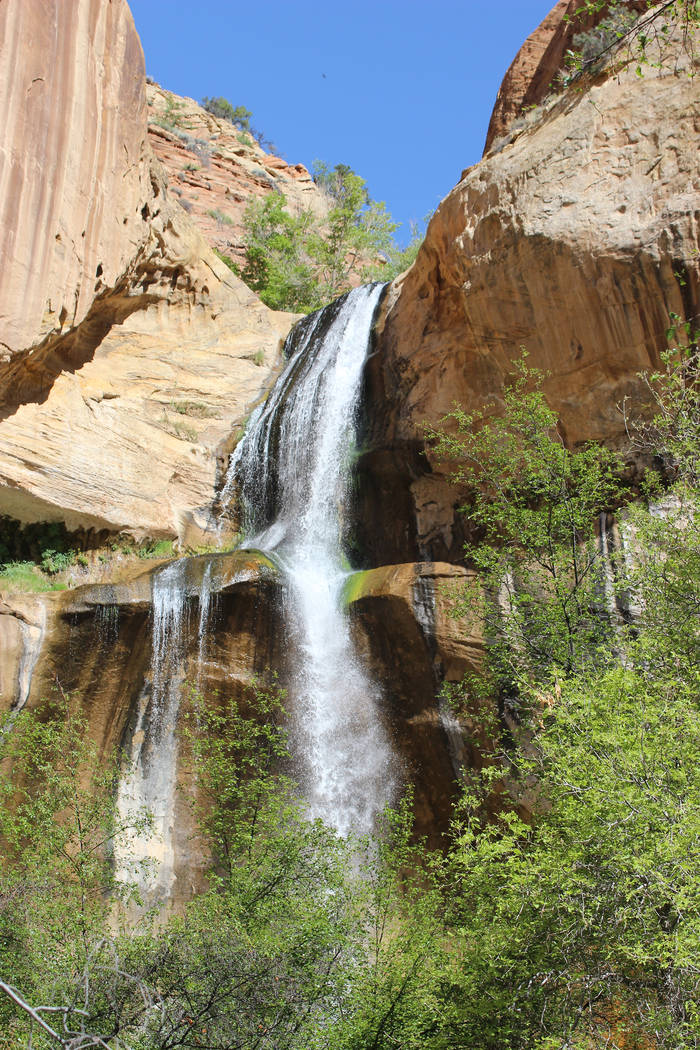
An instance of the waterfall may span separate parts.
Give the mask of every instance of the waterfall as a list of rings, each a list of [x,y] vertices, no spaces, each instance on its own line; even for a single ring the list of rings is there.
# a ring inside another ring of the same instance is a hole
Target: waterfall
[[[148,899],[169,899],[175,880],[174,830],[178,748],[176,731],[184,680],[189,614],[188,600],[196,597],[199,605],[198,630],[198,680],[206,643],[205,637],[210,614],[213,565],[208,560],[198,582],[196,572],[198,559],[183,558],[170,563],[154,574],[152,582],[152,634],[150,686],[143,689],[139,698],[129,749],[130,769],[120,780],[117,797],[117,806],[121,822],[126,825],[143,814],[150,814],[150,827],[130,834],[117,851],[116,861],[118,876],[125,882],[135,881]]]
[[[382,290],[381,284],[359,288],[299,323],[287,342],[288,364],[265,402],[255,413],[232,459],[222,496],[224,500],[236,486],[244,506],[245,545],[272,554],[285,579],[285,616],[290,664],[290,709],[292,750],[311,817],[323,818],[342,833],[370,831],[378,811],[392,798],[394,787],[393,753],[381,717],[381,692],[360,664],[342,602],[342,589],[349,570],[343,555],[343,539],[357,407],[373,318]]]

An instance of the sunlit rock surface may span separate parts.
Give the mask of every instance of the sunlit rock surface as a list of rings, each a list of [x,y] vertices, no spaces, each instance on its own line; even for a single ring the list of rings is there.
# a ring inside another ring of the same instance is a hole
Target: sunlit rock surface
[[[190,98],[178,96],[150,81],[146,88],[148,108],[148,140],[155,154],[167,171],[171,191],[201,231],[210,245],[239,264],[244,262],[243,215],[248,205],[275,192],[284,194],[287,209],[294,215],[308,209],[317,215],[326,214],[328,201],[303,164],[291,164],[262,147],[251,136],[226,120],[215,117]]]
[[[442,465],[421,458],[424,421],[435,424],[459,401],[468,411],[491,399],[496,412],[510,364],[525,346],[529,364],[549,372],[544,389],[549,402],[560,415],[562,436],[571,444],[591,439],[622,445],[626,435],[621,402],[634,412],[644,409],[643,387],[637,372],[658,366],[672,313],[683,319],[697,317],[700,295],[700,261],[698,257],[700,174],[697,163],[700,101],[690,59],[677,38],[664,52],[661,68],[645,66],[642,78],[631,68],[591,80],[584,91],[571,90],[523,127],[510,143],[469,170],[436,211],[414,266],[390,288],[383,328],[369,378],[370,402],[377,407],[370,419],[366,444],[378,467],[364,462],[372,480],[370,532],[395,517],[390,464],[402,474],[403,493],[410,492],[413,557],[456,558],[462,543],[454,528],[455,495]],[[398,560],[386,548],[377,554],[381,561]]]
[[[4,263],[0,277],[0,512],[22,520],[61,520],[72,528],[131,532],[135,536],[181,536],[206,526],[206,508],[213,496],[217,459],[230,448],[232,431],[268,383],[283,338],[295,318],[271,312],[218,260],[167,186],[166,175],[148,145],[144,58],[125,0],[104,4],[98,0],[28,1],[1,5],[0,79],[4,117],[0,133],[0,233]]]
[[[580,0],[559,0],[533,33],[525,41],[507,71],[500,87],[489,125],[484,152],[488,153],[498,139],[505,135],[515,119],[521,118],[528,109],[541,103],[545,97],[558,88],[557,77],[563,67],[567,50],[574,48],[573,38],[579,33],[589,30],[609,14],[606,6],[596,11],[586,12]],[[647,0],[622,0],[622,7],[635,12],[647,11]]]

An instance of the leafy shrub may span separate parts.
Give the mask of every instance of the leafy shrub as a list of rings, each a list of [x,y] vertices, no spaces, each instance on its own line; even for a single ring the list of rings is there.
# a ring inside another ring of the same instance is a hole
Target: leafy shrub
[[[146,559],[156,559],[174,557],[174,541],[170,540],[152,540],[137,549],[136,553],[139,558]]]
[[[41,570],[52,576],[74,565],[76,561],[76,552],[72,550],[62,552],[50,549],[45,549],[42,555],[41,564]]]
[[[392,237],[397,228],[383,203],[372,201],[364,180],[346,165],[339,164],[332,169],[318,162],[314,167],[315,180],[328,199],[328,213],[320,218],[308,210],[294,216],[287,211],[285,196],[277,191],[250,205],[244,215],[246,261],[240,272],[242,278],[272,309],[306,311],[320,307],[362,280],[390,279],[413,261],[421,240],[416,228],[410,246],[402,252]]]
[[[219,119],[226,120],[243,131],[251,132],[250,120],[252,116],[251,111],[240,105],[235,107],[224,97],[206,97],[202,99],[201,105],[208,112]]]
[[[594,27],[589,30],[578,33],[573,37],[572,47],[582,65],[586,65],[593,62],[617,41],[621,39],[636,21],[638,16],[635,12],[620,4],[612,4],[607,15]]]

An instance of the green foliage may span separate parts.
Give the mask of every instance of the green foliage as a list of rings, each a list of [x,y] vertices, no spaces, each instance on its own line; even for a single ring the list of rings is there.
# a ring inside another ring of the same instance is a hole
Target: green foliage
[[[50,578],[72,566],[81,559],[71,545],[76,541],[61,522],[46,522],[23,524],[7,516],[0,516],[0,590],[38,592],[65,589],[65,584],[58,583]]]
[[[420,223],[413,221],[409,223],[411,237],[406,247],[402,249],[393,241],[386,249],[384,258],[380,263],[364,268],[364,280],[373,280],[390,281],[406,271],[414,262],[425,237],[425,229],[431,217],[430,213]]]
[[[348,289],[351,274],[359,270],[364,275],[365,269],[373,264],[376,256],[387,254],[393,247],[393,234],[399,226],[390,217],[383,202],[375,202],[370,198],[365,181],[346,165],[339,164],[332,169],[317,161],[313,168],[314,179],[328,197],[331,205],[321,230],[311,234],[307,248],[313,263],[322,301],[329,301]]]
[[[181,401],[170,400],[169,407],[178,414],[204,419],[209,418],[219,418],[220,414],[217,409],[205,402],[192,400],[179,400]]]
[[[219,225],[233,225],[233,221],[230,216],[219,209],[209,209],[206,214],[216,220]]]
[[[659,479],[651,483],[656,504],[632,503],[621,516],[627,543],[612,564],[619,597],[636,608],[632,626],[589,636],[584,644],[596,654],[565,665],[556,653],[533,674],[526,659],[509,663],[521,702],[505,734],[495,711],[479,725],[488,690],[473,695],[471,681],[462,689],[482,752],[493,742],[483,770],[471,772],[455,826],[450,921],[461,942],[460,963],[451,973],[449,1046],[519,1050],[548,1050],[555,1047],[697,1047],[700,1042],[700,974],[697,963],[700,935],[700,775],[699,557],[697,384],[693,356],[676,357],[666,371],[647,377],[658,405],[654,420],[637,426],[638,447],[654,445],[675,481],[659,505]],[[491,436],[480,436],[490,423],[469,440],[466,480],[484,485],[495,497],[484,506],[479,493],[469,507],[485,529],[487,551],[495,549],[494,567],[504,569],[500,553],[521,526],[524,556],[540,562],[539,532],[513,496],[532,472],[526,445],[515,441],[502,461]],[[545,433],[552,422],[538,398],[512,388],[501,430],[505,441],[525,433],[523,408]],[[586,465],[581,480],[582,511],[595,507],[607,457]],[[544,593],[541,607],[527,610],[536,622],[551,600]],[[516,648],[527,626],[519,621],[511,642]],[[497,467],[477,457],[494,453]],[[542,463],[552,463],[546,444]],[[548,574],[546,559],[536,571]]]
[[[41,567],[42,570],[50,575],[54,575],[70,567],[76,563],[77,556],[75,551],[71,550],[64,552],[57,551],[52,549],[47,549],[42,552]]]
[[[600,60],[612,52],[620,43],[624,43],[624,49],[616,55],[617,59],[625,67],[633,65],[638,76],[644,76],[644,67],[674,67],[674,59],[668,59],[666,51],[676,28],[680,29],[680,46],[695,59],[697,30],[700,23],[700,6],[696,0],[668,0],[660,4],[647,0],[647,11],[640,17],[638,13],[627,10],[622,2],[609,3],[605,0],[586,0],[582,5],[565,18],[574,23],[583,16],[596,16],[605,10],[605,16],[591,29],[582,31],[573,37],[573,48],[566,52],[566,69],[561,75],[561,82],[566,86],[576,80],[579,75],[596,67]],[[693,62],[687,75],[694,76]],[[652,44],[655,53],[651,59]]]
[[[102,756],[89,736],[87,724],[70,698],[62,695],[32,715],[25,711],[5,717],[0,728],[0,837],[4,862],[0,874],[0,973],[35,1001],[72,1002],[86,972],[92,968],[103,941],[113,897],[128,897],[130,888],[116,883],[110,856],[116,842],[133,830],[142,830],[150,823],[144,814],[135,813],[126,821],[117,818],[115,792],[119,766],[117,756]],[[23,1046],[26,1028],[21,1017],[4,997],[0,1002],[0,1031],[16,1034],[16,1039],[0,1045]]]
[[[509,1048],[628,1046],[691,1047],[700,1039],[700,976],[696,965],[700,943],[700,806],[698,676],[658,681],[643,672],[616,667],[598,675],[582,675],[562,680],[546,704],[534,697],[532,731],[537,746],[508,759],[511,792],[534,812],[526,819],[510,807],[485,826],[483,816],[490,777],[475,778],[461,805],[452,879],[459,888],[453,920],[465,946],[454,1003],[455,1046]],[[503,764],[491,768],[491,775],[503,775]]]
[[[621,497],[619,480],[623,465],[616,455],[595,444],[572,452],[558,434],[556,417],[547,405],[542,390],[543,374],[527,367],[524,356],[515,363],[516,374],[503,393],[503,415],[495,415],[492,408],[469,413],[456,408],[437,431],[429,430],[437,457],[454,462],[453,480],[467,493],[461,510],[475,533],[475,541],[467,545],[466,555],[482,576],[457,603],[457,613],[486,620],[491,638],[491,668],[502,688],[523,678],[547,676],[554,666],[569,672],[594,658],[606,631],[601,606],[600,550],[595,535],[596,515],[612,508]]]
[[[19,592],[30,592],[37,593],[46,591],[61,590],[65,589],[66,585],[48,579],[34,562],[25,561],[23,562],[6,562],[0,569],[0,591]]]
[[[620,4],[613,4],[608,7],[606,15],[594,28],[575,34],[572,41],[574,52],[581,67],[593,63],[599,56],[608,51],[611,46],[622,39],[637,19],[637,13]]]
[[[6,841],[6,863],[0,883],[0,974],[14,986],[19,1003],[0,996],[3,1050],[29,1047],[27,1005],[51,1007],[41,1015],[52,1022],[64,1011],[69,1028],[85,1035],[82,1044],[164,1050],[177,1046],[228,1050],[233,1046],[304,1050],[421,1047],[436,1021],[442,948],[435,944],[439,905],[436,876],[411,876],[418,855],[411,845],[410,802],[386,814],[384,830],[375,844],[346,842],[319,821],[310,822],[283,767],[289,757],[282,723],[284,694],[274,682],[254,684],[239,701],[207,705],[194,693],[185,707],[180,740],[200,795],[192,804],[199,821],[199,846],[210,850],[209,886],[178,917],[147,916],[137,928],[120,930],[115,924],[109,896],[131,892],[117,884],[109,860],[110,845],[129,828],[119,826],[114,802],[117,763],[98,754],[68,702],[37,717],[24,712],[0,739],[7,773],[0,783],[0,828]],[[34,1050],[53,1044],[35,1029]]]
[[[285,210],[286,199],[282,193],[272,193],[262,200],[251,203],[246,210],[244,219],[246,243],[246,262],[240,273],[241,277],[271,309],[308,311],[322,305],[310,260],[306,253],[306,244],[313,222],[312,213],[305,211],[294,217]]]
[[[227,120],[241,131],[237,139],[247,145],[252,143],[253,138],[264,149],[274,152],[274,144],[261,132],[251,124],[252,112],[242,106],[234,106],[226,99],[222,97],[207,98],[202,99],[202,107],[217,118]]]
[[[219,119],[223,119],[228,121],[245,132],[251,132],[251,128],[250,121],[252,117],[252,113],[244,107],[239,105],[235,107],[226,99],[222,97],[204,97],[201,104],[204,109]]]
[[[175,556],[175,546],[174,541],[162,539],[160,540],[152,540],[137,548],[135,552],[139,558],[148,559],[152,559],[171,558]],[[124,553],[132,553],[131,548]]]
[[[276,192],[250,205],[244,215],[246,262],[239,275],[273,309],[307,312],[324,305],[359,282],[374,279],[390,280],[413,261],[422,240],[416,226],[410,245],[402,252],[392,237],[398,225],[393,222],[384,204],[371,200],[364,180],[344,164],[331,169],[318,162],[314,168],[314,178],[328,199],[328,212],[322,219],[307,210],[294,217],[288,212],[284,195]]]

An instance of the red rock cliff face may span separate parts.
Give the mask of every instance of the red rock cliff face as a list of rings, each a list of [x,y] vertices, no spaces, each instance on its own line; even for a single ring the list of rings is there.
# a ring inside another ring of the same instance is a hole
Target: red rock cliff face
[[[99,4],[93,0],[49,0],[43,3],[8,0],[0,5],[0,107],[3,117],[0,139],[0,347],[5,359],[50,333],[83,321],[98,288],[113,285],[134,253],[134,245],[144,237],[146,220],[140,212],[148,196],[148,167],[143,163],[146,149],[144,57],[125,0]]]
[[[146,85],[142,50],[126,0],[1,0],[0,5],[0,259],[0,513],[24,521],[62,521],[71,529],[178,537],[205,527],[221,457],[230,445],[235,426],[265,386],[277,361],[279,344],[295,317],[270,312],[215,255],[168,186],[166,174],[148,144]]]
[[[402,506],[403,534],[394,536],[398,550],[372,551],[375,560],[407,560],[417,554],[448,560],[460,556],[461,545],[455,531],[456,494],[447,483],[444,466],[419,457],[423,422],[437,423],[458,401],[469,410],[489,401],[497,412],[503,385],[521,345],[530,353],[529,363],[551,373],[544,386],[547,399],[560,416],[565,439],[573,444],[593,439],[616,444],[625,442],[624,422],[619,407],[626,396],[632,412],[645,409],[639,371],[657,367],[671,313],[694,319],[700,310],[700,173],[697,166],[700,108],[693,57],[683,48],[679,29],[658,68],[646,67],[642,78],[631,69],[604,72],[545,104],[504,146],[467,171],[436,212],[414,266],[391,286],[371,375],[376,400],[385,406],[371,421],[373,451],[367,459],[366,518],[394,523],[397,505]]]
[[[212,247],[241,264],[245,259],[243,216],[248,204],[278,191],[285,196],[288,210],[295,215],[306,209],[318,215],[324,215],[328,207],[326,199],[303,164],[292,164],[266,151],[250,136],[223,119],[216,118],[191,99],[175,95],[150,82],[147,87],[149,143],[167,171],[171,191],[196,224]]]
[[[495,141],[505,134],[513,121],[528,107],[539,104],[550,91],[556,75],[562,68],[567,50],[571,48],[574,35],[597,24],[605,17],[607,7],[594,14],[574,16],[582,5],[580,0],[559,0],[543,21],[524,43],[509,68],[500,87],[488,129],[484,153],[488,153]],[[627,8],[639,12],[646,10],[646,0],[625,0]]]

